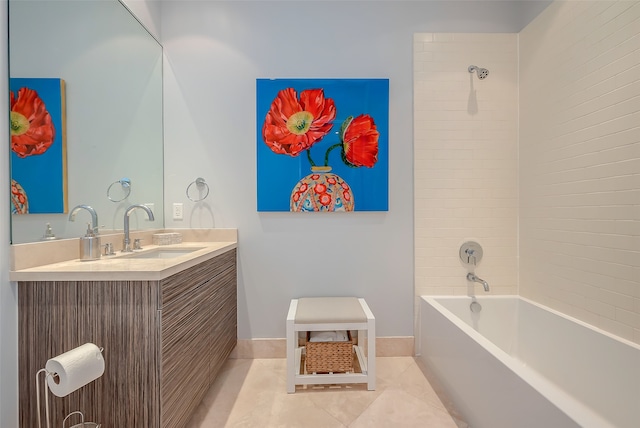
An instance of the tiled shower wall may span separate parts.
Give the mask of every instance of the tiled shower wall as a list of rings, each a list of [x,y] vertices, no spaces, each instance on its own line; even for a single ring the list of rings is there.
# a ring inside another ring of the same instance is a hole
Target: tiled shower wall
[[[620,336],[640,343],[640,1],[603,1],[599,2],[554,2],[520,34],[520,230],[520,294]]]
[[[475,240],[483,246],[484,257],[475,272],[489,283],[492,294],[517,294],[517,136],[518,105],[517,94],[517,34],[482,34],[427,33],[414,35],[414,109],[415,279],[416,295],[485,293],[480,284],[470,285],[466,279],[467,271],[459,259],[459,247],[467,240]],[[489,76],[482,81],[467,71],[471,64],[489,69]]]

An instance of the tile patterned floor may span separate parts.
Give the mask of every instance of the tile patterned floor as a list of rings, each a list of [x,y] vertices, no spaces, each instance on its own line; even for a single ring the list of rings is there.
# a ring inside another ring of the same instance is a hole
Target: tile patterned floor
[[[435,384],[420,361],[410,357],[378,357],[377,362],[377,391],[367,391],[365,384],[355,385],[303,387],[298,386],[295,394],[286,394],[286,359],[229,359],[186,428],[255,427],[265,428],[278,427],[330,428],[351,427],[355,428],[400,427],[468,428],[447,399]]]

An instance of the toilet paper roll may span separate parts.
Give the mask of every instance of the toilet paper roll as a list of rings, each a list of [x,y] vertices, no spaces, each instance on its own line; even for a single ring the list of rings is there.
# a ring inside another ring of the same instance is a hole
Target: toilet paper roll
[[[94,380],[101,376],[104,372],[105,364],[101,351],[97,346],[91,343],[87,343],[46,361],[45,369],[51,374],[47,377],[47,383],[52,393],[59,397],[63,397]]]

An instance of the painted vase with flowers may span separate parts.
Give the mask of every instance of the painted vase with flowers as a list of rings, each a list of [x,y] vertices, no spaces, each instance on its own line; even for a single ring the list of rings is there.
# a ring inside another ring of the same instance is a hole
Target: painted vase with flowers
[[[332,129],[337,115],[336,107],[333,99],[325,97],[324,89],[310,89],[302,90],[299,96],[294,88],[287,88],[279,91],[266,115],[262,129],[262,139],[274,154],[296,157],[305,152],[312,172],[301,179],[293,188],[290,198],[290,210],[298,212],[308,211],[319,212],[353,211],[355,207],[355,197],[352,189],[345,180],[333,172],[329,164],[330,152],[339,149],[342,162],[347,166],[353,168],[367,167],[372,169],[378,160],[378,147],[379,133],[372,117],[367,114],[346,117],[336,134],[338,140],[326,149],[323,162],[320,166],[313,159],[310,149],[322,142]]]

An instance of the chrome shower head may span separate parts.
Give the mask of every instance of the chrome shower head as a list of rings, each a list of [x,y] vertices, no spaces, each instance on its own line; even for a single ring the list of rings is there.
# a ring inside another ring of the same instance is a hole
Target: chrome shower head
[[[476,65],[470,65],[468,68],[469,73],[473,73],[475,70],[478,78],[482,80],[486,78],[488,76],[489,72],[487,69],[475,66]]]

